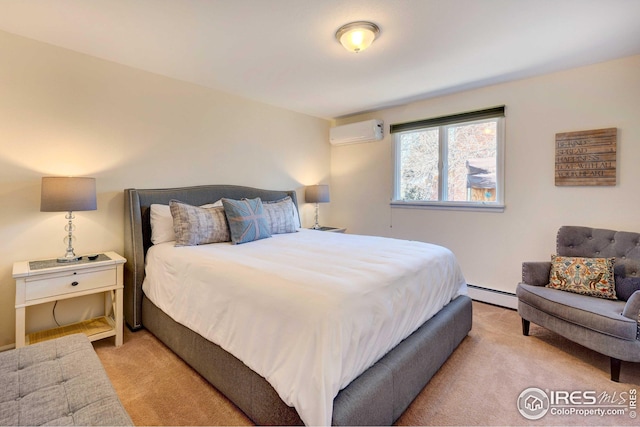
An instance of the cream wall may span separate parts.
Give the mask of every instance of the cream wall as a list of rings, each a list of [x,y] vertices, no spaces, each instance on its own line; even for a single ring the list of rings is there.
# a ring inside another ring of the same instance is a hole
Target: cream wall
[[[39,212],[40,178],[46,175],[94,176],[97,180],[98,211],[76,213],[76,253],[91,253],[112,250],[123,253],[123,189],[130,187],[151,188],[218,183],[246,185],[272,189],[302,189],[303,185],[328,182],[330,155],[327,121],[273,107],[90,57],[0,31],[0,192],[2,203],[0,214],[0,349],[14,343],[14,311],[15,285],[11,276],[12,262],[20,260],[56,257],[64,253],[64,214]],[[64,322],[91,315],[101,307],[95,296],[79,301],[60,301],[56,310],[59,321]],[[29,329],[52,324],[51,305],[30,312]],[[299,190],[303,220],[307,226],[313,223],[312,206],[303,206],[304,194]]]
[[[373,118],[384,120],[386,133],[383,141],[331,148],[331,225],[348,227],[349,232],[381,235],[436,243],[449,247],[457,255],[468,283],[513,293],[521,275],[521,262],[527,260],[547,260],[554,251],[557,228],[562,225],[580,225],[640,232],[640,57],[628,58],[509,83],[491,86],[343,119],[337,125]],[[392,189],[392,138],[387,134],[390,124],[497,106],[506,104],[505,197],[506,210],[502,213],[495,213],[389,208]],[[555,187],[554,182],[555,134],[561,132],[608,128],[618,128],[617,155],[617,185],[609,187]]]

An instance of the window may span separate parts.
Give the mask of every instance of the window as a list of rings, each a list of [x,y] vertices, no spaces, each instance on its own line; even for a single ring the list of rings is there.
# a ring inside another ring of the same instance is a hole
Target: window
[[[504,106],[484,110],[470,112],[407,123],[391,125],[391,131],[394,135],[395,153],[395,168],[394,191],[392,205],[399,206],[450,208],[474,208],[503,211],[503,194]]]

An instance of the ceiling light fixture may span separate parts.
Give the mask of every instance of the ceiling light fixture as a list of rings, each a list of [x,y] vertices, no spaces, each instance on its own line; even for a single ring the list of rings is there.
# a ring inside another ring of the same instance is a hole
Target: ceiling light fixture
[[[380,33],[379,27],[373,23],[365,21],[359,21],[350,23],[344,25],[338,29],[335,35],[337,40],[349,51],[358,53],[368,48]]]

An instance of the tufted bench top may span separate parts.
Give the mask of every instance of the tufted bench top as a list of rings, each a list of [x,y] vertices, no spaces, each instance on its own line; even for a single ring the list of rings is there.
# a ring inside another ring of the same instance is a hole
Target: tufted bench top
[[[132,421],[119,400],[96,353],[87,337],[82,334],[76,334],[0,353],[0,425],[133,425]]]

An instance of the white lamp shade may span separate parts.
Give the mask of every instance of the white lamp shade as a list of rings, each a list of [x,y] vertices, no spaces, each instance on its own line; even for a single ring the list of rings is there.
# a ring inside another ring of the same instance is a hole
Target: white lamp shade
[[[97,210],[96,193],[96,187],[95,178],[81,177],[42,177],[41,202],[41,212],[61,212],[82,211]]]
[[[313,185],[311,186],[307,186],[305,190],[305,201],[308,203],[326,203],[330,201],[329,189],[329,185]]]

